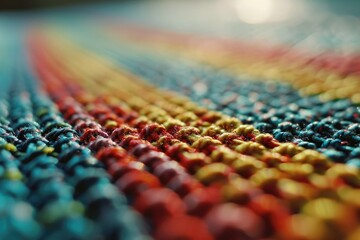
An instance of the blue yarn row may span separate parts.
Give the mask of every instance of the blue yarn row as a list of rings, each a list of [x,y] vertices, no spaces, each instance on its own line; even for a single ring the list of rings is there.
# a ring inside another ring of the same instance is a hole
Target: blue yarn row
[[[91,151],[87,148],[80,146],[78,134],[63,119],[52,101],[42,92],[24,63],[16,69],[14,74],[4,75],[0,84],[0,88],[6,90],[1,92],[0,103],[0,206],[1,219],[0,239],[14,240],[21,239],[42,239],[46,240],[77,239],[148,239],[145,232],[144,224],[139,216],[128,207],[126,199],[111,182],[110,178],[100,163],[92,156]]]

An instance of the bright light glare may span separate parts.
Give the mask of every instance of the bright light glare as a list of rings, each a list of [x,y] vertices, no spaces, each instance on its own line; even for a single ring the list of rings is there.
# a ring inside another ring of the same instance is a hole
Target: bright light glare
[[[235,5],[238,16],[241,20],[247,23],[254,24],[263,23],[269,21],[273,15],[274,9],[274,0],[235,0]]]

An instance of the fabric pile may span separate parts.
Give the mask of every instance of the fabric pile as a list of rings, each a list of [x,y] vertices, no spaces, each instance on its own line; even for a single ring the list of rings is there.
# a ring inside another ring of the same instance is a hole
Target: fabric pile
[[[224,239],[297,239],[301,240],[324,239],[360,239],[360,110],[360,58],[356,53],[342,54],[335,52],[315,54],[280,44],[268,45],[245,40],[220,38],[172,31],[108,20],[96,26],[85,21],[72,24],[65,19],[45,25],[25,17],[15,22],[3,22],[1,31],[6,37],[0,43],[0,176],[0,208],[1,218],[0,239],[155,239],[164,240],[187,239],[199,240]]]

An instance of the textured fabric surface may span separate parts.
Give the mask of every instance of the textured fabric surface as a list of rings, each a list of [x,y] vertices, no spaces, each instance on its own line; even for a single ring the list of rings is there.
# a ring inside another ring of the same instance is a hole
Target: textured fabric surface
[[[229,239],[297,239],[301,240],[332,239],[360,239],[360,128],[359,117],[360,89],[359,33],[349,31],[345,26],[355,26],[355,18],[334,18],[328,31],[325,23],[330,17],[315,18],[318,24],[275,23],[266,31],[261,27],[239,23],[232,37],[217,37],[214,26],[200,31],[195,24],[182,31],[176,30],[177,22],[156,23],[156,16],[147,21],[145,14],[137,17],[129,4],[118,20],[115,16],[116,9],[90,9],[83,13],[73,10],[31,13],[21,16],[1,16],[0,31],[4,37],[0,41],[0,221],[0,239],[154,239],[167,240],[190,239],[196,240]],[[270,38],[264,43],[263,36]]]

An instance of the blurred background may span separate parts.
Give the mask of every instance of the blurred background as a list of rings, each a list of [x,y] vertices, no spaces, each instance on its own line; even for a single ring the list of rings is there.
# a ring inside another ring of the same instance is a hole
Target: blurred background
[[[145,2],[143,1],[152,2],[171,2],[168,0],[0,0],[0,10],[24,10],[38,8],[43,8],[74,5],[84,5],[97,3],[99,4],[109,2]],[[308,0],[286,1],[256,0],[232,0],[235,2],[246,2],[252,4],[253,1],[257,4],[267,4],[266,2],[282,2],[300,2],[308,5],[312,7],[326,8],[336,13],[343,14],[349,14],[360,15],[360,1],[356,0]],[[187,4],[191,5],[193,1],[189,0],[185,1],[179,0]],[[227,0],[222,0],[218,1],[214,0],[209,2],[223,2],[223,4],[226,4]]]
[[[104,24],[100,28],[111,24],[121,23],[138,25],[152,29],[159,29],[172,32],[194,34],[198,36],[217,37],[259,42],[265,45],[274,45],[281,44],[315,54],[319,54],[325,51],[335,52],[344,54],[360,51],[360,35],[358,29],[360,25],[360,1],[356,0],[224,0],[26,0],[0,0],[0,29],[2,24],[23,19],[26,24],[30,21],[42,21],[47,23],[52,20],[71,26],[75,23],[94,26],[100,23]]]
[[[105,2],[110,0],[0,0],[0,9],[3,10],[24,10],[38,8],[43,8],[60,6],[76,4],[87,4],[97,2]]]

